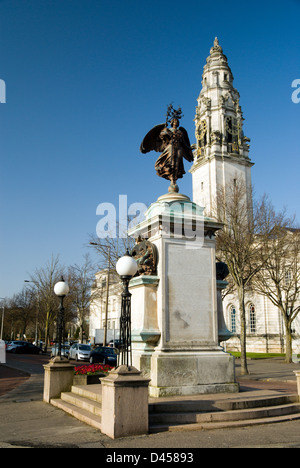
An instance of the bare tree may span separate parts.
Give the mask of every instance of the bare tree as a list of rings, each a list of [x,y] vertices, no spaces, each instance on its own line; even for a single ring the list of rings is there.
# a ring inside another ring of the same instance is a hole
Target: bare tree
[[[253,286],[254,290],[268,298],[280,311],[284,321],[286,336],[286,363],[292,362],[292,325],[300,310],[300,230],[294,227],[286,227],[294,225],[294,221],[286,218],[284,211],[278,214],[273,211],[274,223],[270,238],[265,238],[262,254],[264,258],[264,267],[256,276]]]
[[[11,317],[13,317],[14,324],[18,327],[20,337],[22,338],[26,337],[28,326],[34,321],[35,313],[35,303],[34,296],[31,290],[24,288],[20,293],[14,295],[10,301],[9,305]]]
[[[97,255],[97,262],[99,267],[98,269],[106,272],[107,277],[106,284],[105,312],[103,344],[105,347],[107,339],[108,317],[108,307],[111,282],[115,283],[115,279],[119,277],[116,272],[116,264],[120,257],[122,257],[127,251],[131,251],[135,244],[135,240],[127,235],[128,226],[122,226],[118,221],[116,224],[118,229],[115,230],[120,234],[113,236],[108,234],[106,238],[99,238],[91,235],[89,245],[92,246]],[[131,222],[130,216],[127,218],[127,224]],[[97,290],[99,289],[95,289],[100,295],[104,292]],[[101,303],[104,298],[102,297]]]
[[[30,275],[31,281],[34,285],[36,293],[39,298],[39,304],[42,312],[39,319],[44,320],[45,340],[45,351],[46,351],[49,339],[49,331],[50,327],[55,321],[57,317],[58,305],[57,298],[54,293],[54,286],[58,280],[59,281],[62,274],[62,268],[59,263],[59,256],[54,257],[52,256],[51,260],[46,263],[45,267],[36,270],[34,274]]]
[[[133,238],[127,237],[122,238],[118,237],[114,238],[108,237],[101,239],[95,236],[90,236],[89,245],[93,247],[97,255],[98,270],[107,269],[109,264],[112,271],[116,271],[116,264],[119,258],[125,254],[127,250],[131,250],[134,246],[135,242]]]
[[[70,266],[68,270],[68,281],[70,288],[69,301],[76,312],[79,323],[81,342],[83,341],[84,325],[89,312],[91,302],[96,299],[96,296],[99,290],[92,288],[95,279],[96,267],[92,262],[89,255],[85,255],[83,265],[78,265]]]
[[[255,204],[253,202],[251,189],[245,185],[242,179],[233,179],[232,184],[227,187],[226,194],[222,189],[218,192],[213,215],[225,226],[217,234],[217,259],[226,263],[230,273],[230,279],[232,288],[236,291],[238,298],[241,327],[240,339],[241,345],[241,373],[244,375],[248,373],[246,354],[246,320],[245,293],[250,286],[255,276],[262,268],[264,260],[261,251],[263,243],[261,238],[268,234],[269,228],[267,229],[265,223],[267,216],[266,209],[265,198]]]

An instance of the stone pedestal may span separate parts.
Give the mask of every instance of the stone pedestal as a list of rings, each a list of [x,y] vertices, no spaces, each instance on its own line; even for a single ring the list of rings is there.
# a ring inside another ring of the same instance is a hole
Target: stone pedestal
[[[6,362],[6,352],[5,341],[1,340],[0,341],[0,364],[5,364]]]
[[[66,392],[70,391],[73,383],[74,371],[74,366],[70,364],[69,360],[63,357],[55,357],[46,365],[44,365],[45,372],[44,379],[44,391],[43,398],[44,402],[50,403],[51,398],[59,398],[62,392]]]
[[[102,389],[102,413],[101,432],[107,435],[113,439],[128,436],[146,434],[148,433],[148,388],[149,380],[142,377],[140,371],[133,367],[121,366],[114,370],[105,378],[101,379]]]
[[[235,382],[235,373],[234,358],[223,351],[219,344],[216,280],[215,233],[222,226],[213,220],[203,216],[203,209],[190,201],[188,197],[180,194],[168,194],[159,198],[147,211],[145,220],[129,232],[131,236],[146,238],[156,246],[158,256],[157,275],[159,279],[156,290],[156,296],[153,288],[151,299],[151,311],[152,323],[157,324],[156,341],[152,341],[151,360],[149,355],[146,372],[150,373],[151,381],[149,388],[150,396],[185,395],[238,391],[238,386]],[[148,305],[142,302],[137,288],[132,284],[130,291],[132,295],[132,323],[142,322],[144,335],[151,334],[151,327],[147,328]],[[133,359],[139,360],[142,370],[142,360],[138,357],[137,348],[133,346]]]

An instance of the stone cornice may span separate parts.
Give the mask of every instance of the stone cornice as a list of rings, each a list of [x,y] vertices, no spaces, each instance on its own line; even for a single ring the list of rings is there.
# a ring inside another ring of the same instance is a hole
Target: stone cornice
[[[256,164],[250,160],[240,156],[233,155],[232,157],[229,153],[229,155],[224,155],[215,153],[208,157],[199,158],[199,159],[195,161],[193,165],[189,171],[191,173],[195,172],[198,168],[215,159],[220,161],[225,160],[237,163],[238,164],[248,167],[252,167]]]

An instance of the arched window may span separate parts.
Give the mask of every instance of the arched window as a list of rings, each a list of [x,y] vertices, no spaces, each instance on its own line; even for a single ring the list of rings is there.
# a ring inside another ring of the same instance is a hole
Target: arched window
[[[236,333],[237,332],[236,321],[236,310],[235,306],[231,306],[230,313],[230,319],[231,331],[232,333]]]
[[[256,314],[255,307],[252,303],[249,308],[250,327],[250,333],[256,333]]]

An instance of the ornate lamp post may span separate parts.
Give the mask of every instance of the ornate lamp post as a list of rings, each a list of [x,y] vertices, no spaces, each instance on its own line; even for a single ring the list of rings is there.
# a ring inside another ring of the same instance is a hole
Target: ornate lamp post
[[[124,365],[128,367],[132,366],[131,336],[131,294],[128,289],[130,280],[137,273],[137,263],[130,255],[127,250],[127,254],[119,259],[116,265],[117,272],[120,276],[123,283],[123,287],[121,307],[120,326],[120,352],[118,361],[118,365]]]
[[[55,294],[61,299],[60,309],[59,310],[57,322],[58,342],[58,355],[61,359],[61,353],[63,336],[64,324],[64,312],[63,301],[65,297],[69,292],[69,287],[67,283],[64,281],[63,275],[60,282],[59,280],[59,282],[55,284],[54,289]]]

